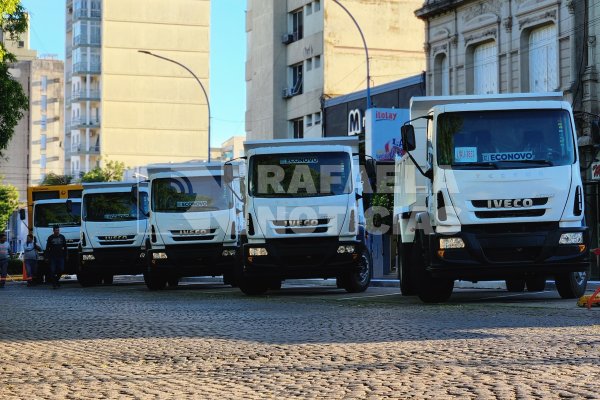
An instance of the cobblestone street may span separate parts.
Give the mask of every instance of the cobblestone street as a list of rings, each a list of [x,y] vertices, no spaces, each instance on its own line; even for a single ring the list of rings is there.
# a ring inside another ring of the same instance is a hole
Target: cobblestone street
[[[400,297],[396,288],[372,288],[362,295],[353,295],[328,287],[288,287],[258,298],[246,298],[236,289],[220,285],[196,284],[160,292],[150,292],[141,284],[128,283],[84,289],[73,283],[64,283],[59,291],[43,287],[27,288],[22,283],[9,283],[0,294],[1,314],[0,337],[3,353],[0,363],[0,399],[201,398],[361,398],[541,398],[600,398],[600,309],[588,310],[576,307],[573,300],[561,300],[555,292],[509,296],[507,292],[458,291],[446,305],[427,306],[412,298]]]

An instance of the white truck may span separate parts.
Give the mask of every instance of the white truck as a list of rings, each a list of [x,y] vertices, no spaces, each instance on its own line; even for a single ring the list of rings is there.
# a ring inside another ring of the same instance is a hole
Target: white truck
[[[101,283],[112,284],[114,275],[136,275],[144,272],[146,253],[141,248],[146,236],[148,213],[148,182],[104,182],[102,183],[84,183],[83,187],[81,236],[79,252],[79,267],[77,273],[77,280],[83,287]]]
[[[30,229],[34,237],[35,242],[39,245],[42,250],[38,255],[38,279],[43,279],[43,277],[48,271],[48,266],[45,259],[45,252],[48,237],[53,234],[53,227],[58,226],[62,235],[64,236],[67,242],[68,253],[68,257],[63,274],[74,274],[77,270],[77,251],[79,243],[81,218],[81,198],[73,198],[71,199],[58,199],[36,200],[32,206],[32,217]],[[25,213],[21,212],[21,219],[25,219]]]
[[[365,243],[364,212],[362,205],[362,188],[358,156],[358,140],[355,136],[342,138],[253,141],[244,143],[248,169],[245,187],[246,240],[243,244],[238,273],[238,283],[241,290],[247,295],[256,295],[281,286],[282,280],[294,278],[336,278],[338,285],[350,292],[360,292],[366,290],[370,282],[372,271],[372,258]]]
[[[544,290],[546,279],[553,277],[561,298],[579,297],[585,290],[589,271],[589,235],[584,216],[584,199],[574,121],[571,106],[563,101],[561,93],[478,95],[440,97],[416,97],[411,100],[410,120],[402,128],[402,142],[407,154],[396,162],[394,207],[401,258],[399,273],[401,290],[404,295],[418,295],[423,302],[445,302],[451,295],[455,281],[505,280],[509,291]]]
[[[240,238],[240,233],[243,229],[242,205],[238,197],[240,181],[240,163],[233,164],[233,181],[227,184],[223,178],[224,169],[222,163],[189,162],[176,164],[154,164],[148,166],[150,199],[149,232],[144,247],[147,262],[144,276],[147,287],[152,290],[162,289],[168,284],[175,287],[181,277],[192,276],[222,276],[226,284],[235,284],[233,275]]]

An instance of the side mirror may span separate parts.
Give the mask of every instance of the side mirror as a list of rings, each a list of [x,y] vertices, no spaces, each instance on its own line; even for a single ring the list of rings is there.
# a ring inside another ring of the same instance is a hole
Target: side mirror
[[[365,160],[365,170],[369,179],[373,179],[376,177],[377,171],[377,161],[374,159],[370,158]]]
[[[24,209],[19,209],[19,217],[21,221],[24,221],[26,218],[26,210]]]
[[[357,201],[358,201],[362,199],[364,197],[361,194],[357,193],[355,193],[356,202]]]
[[[66,208],[69,213],[71,213],[73,209],[73,204],[72,200],[68,199],[65,204],[66,204]]]
[[[224,166],[224,180],[226,184],[230,184],[234,179],[233,165],[231,164],[225,163]]]
[[[412,124],[408,124],[401,127],[401,132],[402,144],[405,151],[412,151],[416,149],[416,142],[414,128]]]

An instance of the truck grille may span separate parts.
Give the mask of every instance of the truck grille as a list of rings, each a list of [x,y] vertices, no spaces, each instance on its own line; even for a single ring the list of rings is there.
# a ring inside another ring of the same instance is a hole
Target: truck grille
[[[545,209],[509,209],[511,210],[488,211],[475,211],[475,216],[482,219],[497,218],[507,218],[530,217],[539,217],[544,215],[546,211]]]
[[[535,260],[539,255],[541,251],[541,247],[526,247],[520,248],[510,247],[488,248],[483,248],[484,255],[492,262],[530,262]]]
[[[210,229],[184,230],[173,230],[169,232],[171,232],[173,241],[181,242],[188,241],[208,241],[213,240],[216,235],[217,230],[215,227]]]
[[[98,240],[100,245],[104,246],[117,245],[130,245],[135,243],[135,235],[115,235],[113,236],[98,236]]]
[[[329,227],[330,218],[320,218],[316,219],[292,220],[273,220],[272,223],[275,228],[274,229],[277,234],[293,234],[316,233],[326,233]]]

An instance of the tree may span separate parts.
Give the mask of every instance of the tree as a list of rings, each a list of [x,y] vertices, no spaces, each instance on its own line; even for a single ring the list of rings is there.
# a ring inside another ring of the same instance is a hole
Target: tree
[[[126,167],[123,162],[115,161],[108,161],[104,168],[97,167],[84,174],[81,179],[82,182],[104,182],[121,181],[123,177]]]
[[[3,157],[3,150],[6,150],[14,132],[14,128],[23,116],[23,112],[28,109],[28,99],[19,83],[13,79],[9,72],[9,64],[16,61],[14,55],[7,51],[3,44],[0,41],[0,157]],[[12,40],[18,39],[19,35],[27,30],[28,19],[25,10],[20,4],[20,0],[0,0],[0,30],[3,31],[5,36]]]
[[[19,195],[17,190],[15,186],[8,184],[0,184],[0,223],[1,231],[4,232],[7,227],[7,222],[13,211],[17,209],[18,205]],[[2,180],[0,176],[0,183]]]
[[[57,185],[64,185],[72,183],[73,179],[74,178],[70,175],[59,175],[52,172],[49,172],[44,178],[40,184],[40,185],[44,186]]]

